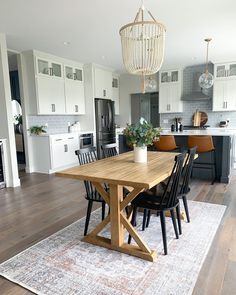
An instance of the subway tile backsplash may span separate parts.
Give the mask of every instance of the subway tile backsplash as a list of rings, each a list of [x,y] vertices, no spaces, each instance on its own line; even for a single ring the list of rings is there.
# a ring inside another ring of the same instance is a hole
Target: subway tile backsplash
[[[48,124],[47,133],[53,134],[56,133],[67,133],[68,131],[68,123],[69,121],[72,125],[75,121],[80,121],[79,118],[81,117],[74,115],[76,116],[68,115],[55,115],[49,116],[51,115],[47,115],[35,116],[31,115],[29,116],[28,117],[28,126],[30,127],[36,125],[43,126],[47,123]]]
[[[185,125],[192,125],[192,117],[195,111],[197,110],[206,112],[208,115],[208,121],[206,124],[211,126],[212,127],[219,127],[219,122],[223,120],[229,120],[229,126],[232,127],[236,127],[236,112],[213,112],[211,111],[212,107],[212,100],[208,100],[206,101],[196,101],[192,102],[188,101],[184,101],[183,106],[183,113],[181,113],[161,114],[160,123],[161,121],[161,127],[164,128],[168,128],[172,124],[175,117],[179,117],[182,118],[182,124]],[[164,123],[163,120],[168,120],[168,123]]]

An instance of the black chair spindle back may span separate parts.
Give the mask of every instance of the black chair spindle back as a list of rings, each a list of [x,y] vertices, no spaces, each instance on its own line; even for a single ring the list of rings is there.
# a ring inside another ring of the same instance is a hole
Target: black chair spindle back
[[[117,147],[116,143],[114,143],[110,144],[102,145],[101,148],[103,153],[103,157],[105,158],[112,157],[118,155]]]
[[[170,176],[168,182],[161,200],[161,204],[165,204],[166,207],[170,208],[175,206],[177,201],[177,197],[179,189],[180,180],[182,172],[184,160],[186,156],[186,152],[180,154],[175,157],[175,163]]]

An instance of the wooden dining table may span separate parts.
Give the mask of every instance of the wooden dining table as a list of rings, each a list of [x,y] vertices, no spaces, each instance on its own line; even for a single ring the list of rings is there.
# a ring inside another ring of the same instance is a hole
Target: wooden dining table
[[[156,256],[156,252],[150,248],[140,236],[135,228],[131,224],[131,213],[127,216],[124,210],[139,193],[145,190],[153,187],[170,176],[174,163],[174,159],[177,153],[159,152],[148,152],[148,158],[147,163],[135,163],[133,160],[133,152],[129,152],[119,155],[101,160],[81,166],[78,166],[56,173],[57,176],[65,177],[74,179],[91,181],[94,186],[108,205],[110,209],[108,214],[87,236],[83,237],[82,241],[138,257],[153,262]],[[135,241],[137,245],[129,244],[124,240],[124,232],[126,229]],[[110,238],[103,237],[99,234],[110,222]],[[129,193],[124,198],[123,193],[123,187],[129,187]],[[105,190],[104,183],[108,184],[109,190]]]

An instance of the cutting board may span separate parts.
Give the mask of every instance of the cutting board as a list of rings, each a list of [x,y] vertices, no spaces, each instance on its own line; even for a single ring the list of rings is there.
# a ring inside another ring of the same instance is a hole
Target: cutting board
[[[207,123],[208,119],[208,116],[206,112],[202,112],[201,111],[194,113],[194,114],[192,118],[192,121],[194,126],[203,126]],[[198,125],[194,125],[194,121],[196,124]]]

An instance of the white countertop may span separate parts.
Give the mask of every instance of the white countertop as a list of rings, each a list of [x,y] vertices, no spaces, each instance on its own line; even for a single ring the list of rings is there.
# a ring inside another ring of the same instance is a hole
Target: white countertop
[[[181,132],[171,132],[170,130],[164,129],[163,130],[161,133],[161,134],[166,135],[185,136],[192,135],[203,135],[222,136],[232,136],[236,135],[236,129],[218,128],[209,128],[205,130],[184,130]]]

